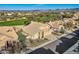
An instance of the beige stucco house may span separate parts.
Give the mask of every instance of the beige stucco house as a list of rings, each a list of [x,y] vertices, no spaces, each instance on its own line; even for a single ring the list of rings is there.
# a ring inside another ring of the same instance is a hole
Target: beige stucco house
[[[50,31],[50,27],[46,24],[41,23],[37,22],[33,22],[32,20],[31,24],[30,24],[27,26],[25,26],[22,28],[24,33],[25,33],[27,38],[36,39],[40,39],[45,38],[45,36],[50,34],[51,32]]]
[[[0,27],[0,48],[4,46],[7,40],[8,41],[18,41],[18,37],[16,33],[12,27],[3,26],[5,27]]]
[[[71,18],[66,18],[68,19],[64,20],[64,24],[65,23],[71,22],[74,26],[76,26],[78,25],[78,21],[77,23],[76,19],[73,18],[75,17]]]
[[[60,31],[62,27],[64,30],[63,21],[59,20],[60,21],[55,21],[51,22],[51,21],[47,24],[51,27],[52,31]]]
[[[78,12],[76,13],[75,13],[73,18],[76,19],[78,19],[79,17],[79,12]]]

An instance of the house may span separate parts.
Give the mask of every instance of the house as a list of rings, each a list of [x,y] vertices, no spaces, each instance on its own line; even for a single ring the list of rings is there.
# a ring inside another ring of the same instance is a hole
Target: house
[[[18,37],[16,33],[12,27],[2,26],[4,27],[0,27],[0,48],[4,46],[6,45],[4,44],[8,41],[19,41],[17,40],[18,38]]]
[[[64,23],[66,23],[70,22],[75,26],[77,23],[74,18],[75,17],[71,18],[66,18],[64,21]]]
[[[74,19],[79,19],[79,12],[78,12],[74,14]]]
[[[50,31],[50,27],[46,24],[41,23],[37,22],[33,22],[32,20],[31,24],[28,25],[23,27],[24,28],[22,28],[24,33],[26,33],[27,37],[27,38],[36,39],[40,39],[45,38],[45,36],[50,34],[51,32]]]
[[[47,24],[51,27],[52,31],[60,31],[62,27],[63,28],[64,28],[63,23],[63,21],[59,20],[60,21],[55,21],[51,22],[51,21]]]

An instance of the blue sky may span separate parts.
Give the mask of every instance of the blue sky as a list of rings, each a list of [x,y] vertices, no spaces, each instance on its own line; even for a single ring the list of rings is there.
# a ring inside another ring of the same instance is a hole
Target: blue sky
[[[79,8],[79,4],[0,4],[0,10],[29,10],[42,9],[60,9],[73,8]]]

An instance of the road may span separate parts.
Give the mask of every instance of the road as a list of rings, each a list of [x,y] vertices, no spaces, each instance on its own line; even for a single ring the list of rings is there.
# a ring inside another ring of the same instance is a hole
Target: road
[[[60,38],[58,39],[60,40],[56,40],[56,41],[49,44],[41,48],[35,50],[29,53],[30,54],[57,54],[55,53],[60,54],[62,54],[75,44],[76,44],[79,39],[78,40],[79,36],[79,30],[78,30],[74,31],[74,32]]]

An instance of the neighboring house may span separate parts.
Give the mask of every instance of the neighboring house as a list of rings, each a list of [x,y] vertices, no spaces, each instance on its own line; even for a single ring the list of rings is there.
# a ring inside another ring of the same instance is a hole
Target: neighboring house
[[[28,16],[32,15],[33,15],[33,14],[29,12],[29,13],[24,14]]]
[[[8,16],[11,16],[13,14],[11,13],[7,13]]]
[[[79,12],[78,12],[74,14],[74,19],[79,19]]]
[[[59,20],[61,21],[55,21],[51,22],[51,21],[47,24],[51,27],[52,31],[60,31],[62,27],[64,30],[63,21]]]
[[[4,26],[5,27],[0,27],[0,48],[4,46],[7,40],[8,41],[19,41],[17,40],[18,38],[18,37],[16,33],[12,27],[8,27]]]
[[[63,21],[66,23],[71,22],[74,26],[78,24],[77,23],[74,18],[67,18],[67,19]]]
[[[22,30],[23,28],[24,33],[26,33],[27,37],[27,38],[36,39],[40,39],[45,38],[45,36],[50,34],[51,32],[50,31],[50,27],[46,24],[41,23],[37,22],[33,22],[32,20],[31,24],[28,25],[23,27]]]

